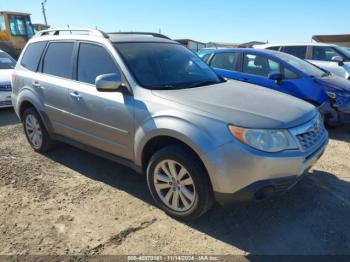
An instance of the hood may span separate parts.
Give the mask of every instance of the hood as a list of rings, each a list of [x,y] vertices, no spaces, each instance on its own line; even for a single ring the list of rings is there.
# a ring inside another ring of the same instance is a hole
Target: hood
[[[316,78],[315,81],[316,82],[327,87],[327,91],[335,91],[350,92],[350,81],[344,78],[335,75],[331,75],[329,76],[320,78]]]
[[[238,81],[229,81],[221,84],[188,89],[174,90],[153,90],[152,93],[157,96],[190,107],[198,109],[202,112],[216,116],[216,118],[229,124],[250,128],[271,128],[273,129],[294,127],[302,124],[314,117],[317,111],[312,105],[291,96],[266,88]]]
[[[11,77],[14,71],[13,69],[0,69],[0,83],[3,84],[7,84],[11,83]]]

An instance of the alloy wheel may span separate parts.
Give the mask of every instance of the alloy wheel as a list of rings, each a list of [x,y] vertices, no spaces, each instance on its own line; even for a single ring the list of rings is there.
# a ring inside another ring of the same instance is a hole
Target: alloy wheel
[[[157,193],[162,202],[169,208],[175,211],[184,212],[190,209],[193,205],[195,201],[196,195],[196,191],[193,179],[192,179],[191,175],[185,167],[176,161],[172,160],[163,160],[155,167],[155,172],[153,178],[154,186]]]

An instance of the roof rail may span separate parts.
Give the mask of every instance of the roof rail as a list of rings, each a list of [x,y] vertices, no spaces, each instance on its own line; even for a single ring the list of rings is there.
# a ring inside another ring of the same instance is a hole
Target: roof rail
[[[127,35],[144,35],[156,37],[162,38],[166,39],[171,40],[170,38],[162,34],[157,33],[145,32],[109,32],[106,34],[112,35],[116,34]]]
[[[82,28],[58,28],[56,29],[49,29],[40,31],[34,36],[38,37],[48,35],[60,35],[62,31],[63,32],[67,32],[73,35],[74,33],[79,34],[79,32],[81,32],[80,34],[85,35],[85,34],[94,36],[98,36],[106,38],[109,38],[109,36],[105,33],[102,31],[96,29]]]

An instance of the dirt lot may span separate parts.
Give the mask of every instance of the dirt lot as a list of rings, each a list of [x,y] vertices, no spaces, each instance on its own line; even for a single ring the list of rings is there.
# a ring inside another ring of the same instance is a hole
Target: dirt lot
[[[66,145],[60,144],[56,150],[45,155],[34,153],[26,141],[21,127],[12,110],[0,110],[0,254],[179,254],[350,254],[350,140],[349,127],[338,128],[330,131],[330,144],[325,154],[306,178],[287,194],[277,199],[246,205],[237,205],[225,209],[217,205],[206,215],[198,221],[189,223],[182,223],[168,217],[161,211],[155,207],[147,190],[145,179],[127,168]]]

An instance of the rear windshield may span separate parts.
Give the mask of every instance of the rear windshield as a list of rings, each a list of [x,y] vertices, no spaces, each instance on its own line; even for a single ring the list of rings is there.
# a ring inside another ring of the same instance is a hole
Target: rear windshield
[[[13,69],[15,68],[16,62],[11,56],[4,52],[0,52],[0,69]]]
[[[194,53],[179,44],[165,43],[118,43],[114,45],[133,75],[140,85],[149,89],[169,89],[190,88],[198,86],[214,84],[222,82],[222,81],[211,68]]]

